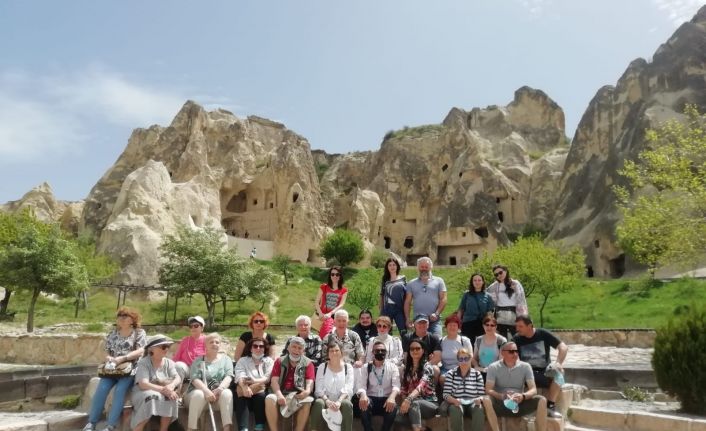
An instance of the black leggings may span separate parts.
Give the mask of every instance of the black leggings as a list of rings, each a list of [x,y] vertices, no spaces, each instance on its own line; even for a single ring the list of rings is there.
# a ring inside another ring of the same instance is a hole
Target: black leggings
[[[234,390],[233,394],[236,411],[236,419],[239,429],[249,428],[250,411],[253,411],[255,418],[255,424],[266,424],[265,409],[265,399],[267,394],[266,391],[253,395],[251,398],[243,397],[238,397]]]
[[[482,320],[475,320],[462,323],[461,334],[469,338],[472,344],[474,344],[475,340],[478,336],[484,335],[484,331],[482,323]]]

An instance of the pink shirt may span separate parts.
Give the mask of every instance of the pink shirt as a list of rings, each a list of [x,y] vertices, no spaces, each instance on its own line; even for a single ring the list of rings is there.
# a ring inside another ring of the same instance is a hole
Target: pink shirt
[[[180,343],[177,351],[171,360],[182,362],[190,366],[194,360],[200,356],[205,355],[205,336],[202,334],[197,341],[192,336],[187,336],[182,339]]]

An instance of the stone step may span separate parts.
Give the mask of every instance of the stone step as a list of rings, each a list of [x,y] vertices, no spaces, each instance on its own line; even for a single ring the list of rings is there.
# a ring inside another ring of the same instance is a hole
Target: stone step
[[[589,428],[577,426],[567,422],[564,427],[565,431],[606,431],[595,428]]]
[[[636,411],[614,411],[602,409],[571,406],[570,421],[579,426],[594,428],[607,431],[706,431],[706,419],[693,418],[682,416]]]

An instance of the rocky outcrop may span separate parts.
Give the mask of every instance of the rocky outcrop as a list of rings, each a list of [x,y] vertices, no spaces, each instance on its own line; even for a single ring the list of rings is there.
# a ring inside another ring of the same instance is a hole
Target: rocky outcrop
[[[456,108],[451,110],[442,124],[408,128],[387,134],[378,152],[353,153],[334,158],[322,178],[322,190],[325,195],[337,197],[332,219],[334,224],[355,226],[347,216],[341,214],[367,190],[375,193],[384,209],[384,217],[376,230],[372,222],[356,228],[372,243],[401,255],[412,265],[418,256],[429,255],[439,264],[454,265],[468,264],[484,250],[491,250],[507,240],[507,233],[521,231],[529,222],[529,212],[532,207],[541,228],[548,229],[556,196],[550,188],[539,183],[546,179],[554,181],[561,171],[565,151],[545,152],[564,144],[564,117],[561,108],[541,91],[524,87],[516,91],[514,100],[506,107],[475,108],[469,112]]]
[[[627,159],[634,160],[645,147],[645,129],[655,127],[669,118],[679,118],[685,104],[694,103],[704,110],[706,103],[706,7],[702,7],[692,21],[682,25],[667,42],[656,51],[651,63],[639,58],[632,62],[616,85],[601,88],[590,103],[578,126],[566,161],[561,183],[561,191],[550,239],[560,239],[568,245],[579,244],[586,252],[590,272],[598,276],[621,276],[626,268],[625,256],[615,241],[615,228],[619,218],[611,186],[625,183],[617,172]]]
[[[308,142],[281,124],[257,117],[243,120],[224,110],[208,112],[195,103],[188,101],[168,127],[155,126],[134,131],[123,154],[94,187],[87,198],[82,217],[82,228],[98,236],[98,248],[119,260],[122,268],[118,281],[143,284],[156,284],[160,244],[165,235],[175,232],[176,225],[183,224],[196,228],[208,225],[222,226],[228,236],[272,242],[275,252],[287,254],[294,259],[304,261],[314,258],[318,244],[325,233],[318,182]]]
[[[83,201],[75,202],[70,202],[57,200],[54,195],[50,185],[45,182],[31,190],[24,195],[19,200],[7,202],[6,204],[0,204],[0,211],[4,211],[14,213],[22,211],[27,208],[31,208],[35,216],[41,221],[59,223],[62,228],[70,232],[76,233],[78,230],[80,215],[84,204]]]

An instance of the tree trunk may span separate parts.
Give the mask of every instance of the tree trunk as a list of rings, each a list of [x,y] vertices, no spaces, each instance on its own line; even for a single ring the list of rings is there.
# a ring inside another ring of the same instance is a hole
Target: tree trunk
[[[540,327],[544,327],[543,311],[547,302],[549,298],[549,295],[545,294],[544,296],[543,294],[543,299],[542,303],[540,307]]]
[[[5,293],[4,297],[0,302],[0,314],[6,314],[9,302],[12,292],[12,290],[8,288],[5,288]]]
[[[226,314],[227,310],[226,308],[227,306],[226,301],[226,297],[224,296],[221,297],[222,307],[222,321],[225,322],[226,320]]]
[[[215,306],[216,306],[215,302],[212,297],[205,295],[204,296],[205,301],[207,308],[207,327],[212,328],[214,324],[215,316]]]
[[[28,310],[27,327],[27,332],[33,332],[34,325],[33,321],[36,302],[40,293],[40,289],[36,287],[33,291],[32,296]]]

